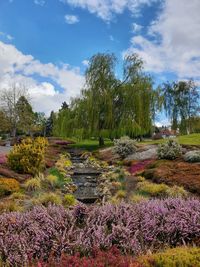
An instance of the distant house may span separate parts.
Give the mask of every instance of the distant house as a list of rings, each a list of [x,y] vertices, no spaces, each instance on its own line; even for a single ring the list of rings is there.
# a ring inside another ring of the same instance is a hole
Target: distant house
[[[178,132],[174,130],[170,129],[170,127],[166,127],[162,126],[162,127],[157,128],[157,133],[156,131],[153,135],[153,139],[160,139],[171,138],[175,138],[178,134]]]

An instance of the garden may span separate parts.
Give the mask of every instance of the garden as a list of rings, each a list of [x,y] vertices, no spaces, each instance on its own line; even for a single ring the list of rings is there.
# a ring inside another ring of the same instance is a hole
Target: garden
[[[85,84],[79,96],[72,98],[69,104],[63,102],[59,110],[51,112],[48,118],[44,113],[34,111],[25,88],[16,84],[0,92],[0,266],[5,267],[154,267],[200,267],[200,138],[199,95],[198,88],[193,80],[185,81],[167,82],[155,89],[152,77],[143,71],[143,62],[137,54],[128,55],[123,60],[123,77],[119,79],[115,71],[116,58],[113,54],[99,53],[92,57],[85,73]],[[165,113],[171,125],[159,127],[155,122],[157,114]]]
[[[173,139],[167,140],[158,145],[141,144],[127,137],[117,139],[106,147],[94,150],[89,148],[91,142],[85,147],[81,144],[59,138],[28,137],[22,140],[6,153],[1,154],[0,171],[0,257],[2,266],[83,266],[88,267],[99,266],[139,267],[156,266],[200,266],[200,198],[200,149],[196,146],[183,146]]]

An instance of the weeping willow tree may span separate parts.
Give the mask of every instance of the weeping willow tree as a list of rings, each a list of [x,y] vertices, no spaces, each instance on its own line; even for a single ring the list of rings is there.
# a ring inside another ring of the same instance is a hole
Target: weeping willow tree
[[[103,145],[105,136],[111,139],[125,135],[132,137],[136,137],[148,134],[151,132],[153,117],[154,119],[155,104],[157,98],[153,89],[152,79],[143,73],[143,61],[135,54],[127,56],[124,60],[123,71],[123,80],[117,79],[115,73],[116,57],[112,54],[97,54],[92,57],[85,76],[86,83],[80,97],[72,99],[70,106],[67,110],[60,109],[54,129],[58,136],[75,136],[81,138],[95,137],[99,139],[99,146]]]

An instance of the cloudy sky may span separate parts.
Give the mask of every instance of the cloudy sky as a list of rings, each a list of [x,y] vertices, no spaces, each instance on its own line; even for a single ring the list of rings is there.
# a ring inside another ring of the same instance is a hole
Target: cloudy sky
[[[64,100],[69,101],[70,97],[78,95],[84,83],[84,73],[90,57],[97,52],[114,52],[118,58],[120,66],[124,53],[137,52],[143,59],[145,63],[145,69],[155,78],[155,85],[167,80],[193,78],[200,84],[200,0],[77,0],[0,0],[0,90],[7,84],[14,80],[27,85],[30,89],[31,98],[35,109],[49,113],[51,109],[57,110]],[[121,75],[118,68],[116,74]]]

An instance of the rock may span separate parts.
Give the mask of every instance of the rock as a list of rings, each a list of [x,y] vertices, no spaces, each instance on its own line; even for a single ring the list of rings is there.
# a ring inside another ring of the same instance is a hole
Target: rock
[[[157,157],[157,146],[153,145],[148,145],[148,146],[140,148],[141,149],[137,152],[125,158],[125,161],[139,160],[156,159]]]

